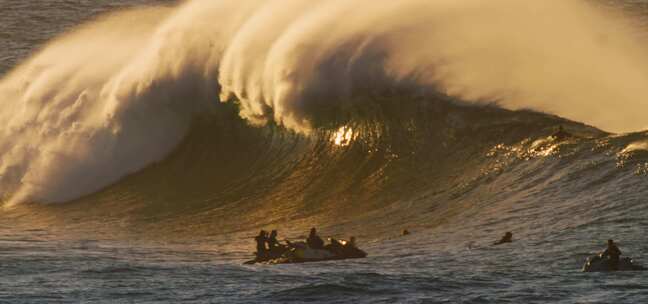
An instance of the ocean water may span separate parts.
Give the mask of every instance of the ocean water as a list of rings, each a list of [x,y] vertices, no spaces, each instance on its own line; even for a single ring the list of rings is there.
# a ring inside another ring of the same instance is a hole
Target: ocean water
[[[634,303],[648,302],[646,272],[582,273],[584,259],[603,250],[607,239],[616,239],[624,255],[648,266],[646,235],[648,228],[648,139],[645,98],[648,91],[644,1],[458,1],[377,3],[369,1],[133,1],[0,0],[0,303]],[[323,237],[357,237],[359,246],[369,254],[365,259],[286,265],[242,265],[256,248],[252,238],[260,229],[279,229],[280,238],[302,239],[310,227],[317,227]],[[561,125],[575,136],[559,141],[549,136]],[[505,231],[513,232],[514,243],[491,246]]]

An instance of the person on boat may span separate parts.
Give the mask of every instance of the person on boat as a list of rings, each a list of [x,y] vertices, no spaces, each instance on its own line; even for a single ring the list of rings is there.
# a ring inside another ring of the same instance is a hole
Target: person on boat
[[[267,246],[269,251],[271,251],[275,248],[283,246],[278,242],[277,238],[277,234],[278,236],[277,230],[272,230],[268,238],[267,239]]]
[[[254,238],[257,244],[257,249],[256,253],[257,259],[262,259],[266,257],[267,257],[268,251],[266,247],[266,243],[268,239],[266,230],[262,230],[258,233],[260,234]]]
[[[349,242],[345,245],[350,247],[353,248],[357,248],[356,245],[356,238],[353,236],[351,236]]]
[[[561,141],[568,138],[573,136],[573,135],[564,130],[563,126],[561,125],[559,125],[558,130],[551,135],[552,138],[554,138],[554,140]]]
[[[609,258],[609,263],[611,271],[612,270],[618,270],[619,268],[619,263],[621,252],[612,239],[611,239],[607,241],[607,246],[606,250],[600,255],[604,258],[607,257]]]
[[[510,232],[506,232],[504,236],[498,241],[494,243],[494,245],[498,245],[506,243],[511,243],[512,241],[512,233]]]
[[[288,246],[286,245],[280,244],[278,240],[277,239],[277,234],[278,236],[277,230],[272,230],[267,240],[268,250],[268,256],[271,258],[275,258],[280,256],[287,250]],[[290,243],[287,244],[290,245]]]
[[[312,249],[323,249],[324,247],[324,242],[317,234],[316,228],[311,228],[309,235],[306,241],[308,246]]]

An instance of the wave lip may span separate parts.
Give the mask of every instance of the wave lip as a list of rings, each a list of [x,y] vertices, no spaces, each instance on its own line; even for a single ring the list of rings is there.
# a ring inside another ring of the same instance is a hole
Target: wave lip
[[[403,90],[428,100],[447,95],[478,105],[490,99],[509,109],[531,108],[550,112],[614,130],[636,129],[643,124],[642,110],[646,92],[646,53],[624,21],[610,16],[582,0],[524,3],[512,0],[451,2],[414,0],[377,4],[363,0],[313,2],[304,0],[289,0],[280,7],[267,1],[249,0],[243,2],[194,0],[169,8],[145,8],[107,15],[57,39],[0,81],[0,119],[9,123],[0,133],[0,185],[11,204],[25,201],[62,202],[92,193],[166,157],[180,144],[196,117],[219,110],[217,101],[234,102],[239,108],[239,115],[254,125],[275,124],[306,135],[335,124],[331,121],[349,121],[354,114],[375,108],[376,96],[398,96]]]

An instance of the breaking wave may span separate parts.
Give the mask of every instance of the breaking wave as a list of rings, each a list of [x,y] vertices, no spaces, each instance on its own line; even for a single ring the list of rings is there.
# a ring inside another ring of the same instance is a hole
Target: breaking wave
[[[406,201],[411,195],[420,198],[431,191],[470,191],[487,173],[499,170],[486,155],[515,154],[515,150],[551,152],[531,144],[549,133],[557,123],[566,124],[586,138],[604,138],[606,133],[549,115],[526,111],[511,112],[507,110],[530,109],[548,112],[613,131],[633,131],[644,127],[648,57],[630,25],[582,1],[437,1],[407,0],[394,2],[293,0],[284,2],[194,0],[169,8],[148,8],[112,13],[56,39],[0,81],[0,119],[6,124],[0,131],[0,188],[6,202],[65,202],[95,193],[94,200],[108,197],[130,202],[157,202],[160,207],[180,201],[208,206],[215,201],[232,203],[289,200],[273,212],[306,215],[309,211],[341,207],[340,203],[323,208],[334,198],[366,211],[368,203],[382,206],[381,201]],[[639,142],[622,155],[638,153]]]

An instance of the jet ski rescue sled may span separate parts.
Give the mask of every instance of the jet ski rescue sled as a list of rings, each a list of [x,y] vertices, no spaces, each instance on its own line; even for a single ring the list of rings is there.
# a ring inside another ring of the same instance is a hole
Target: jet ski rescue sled
[[[261,258],[257,257],[256,259],[245,262],[246,265],[261,263],[262,264],[281,264],[302,263],[350,259],[365,258],[367,253],[355,247],[347,245],[343,241],[337,245],[328,245],[323,248],[325,249],[314,249],[309,247],[303,242],[292,243],[282,249],[275,250],[270,252],[267,257]]]
[[[601,256],[602,255],[596,255],[588,258],[585,263],[582,269],[583,272],[599,272],[622,271],[642,271],[647,269],[640,265],[634,263],[634,262],[630,257],[620,258],[618,266],[618,270],[613,270],[610,266],[609,259]]]

